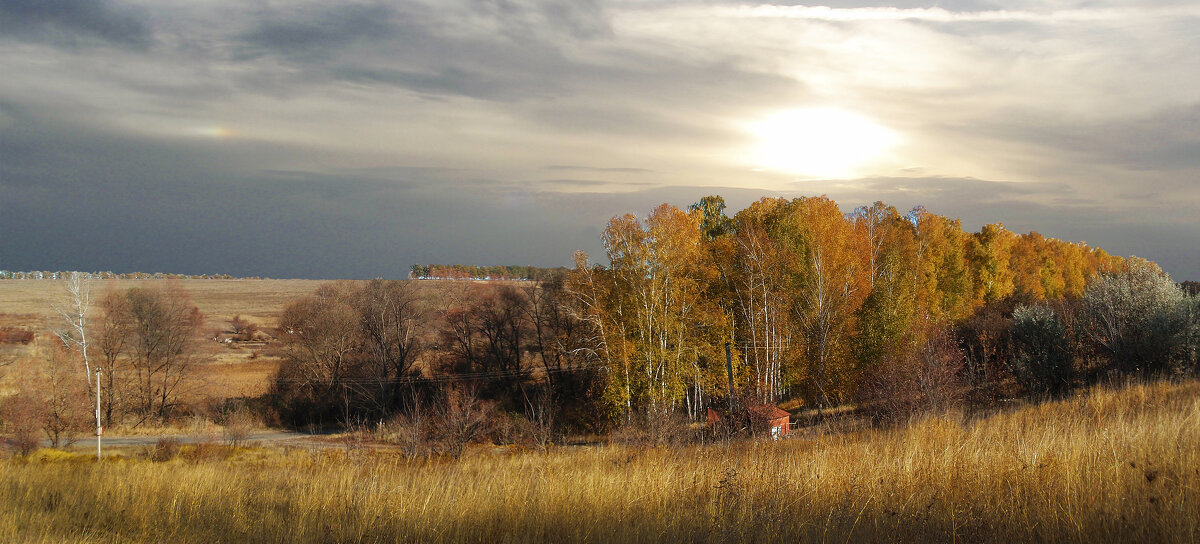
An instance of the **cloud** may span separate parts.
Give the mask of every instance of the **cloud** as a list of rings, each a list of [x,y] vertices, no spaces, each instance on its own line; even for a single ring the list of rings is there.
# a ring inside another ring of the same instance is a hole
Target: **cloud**
[[[153,32],[145,17],[136,10],[116,6],[107,0],[0,0],[0,36],[78,47],[95,41],[125,47],[144,48],[152,42]]]
[[[275,54],[303,61],[328,58],[340,49],[359,42],[387,39],[394,33],[405,29],[393,21],[396,12],[384,4],[356,5],[335,4],[327,6],[304,6],[285,12],[268,11],[258,14],[258,20],[252,30],[242,35],[243,47],[239,53],[239,57],[253,57],[265,54]]]
[[[620,173],[637,173],[652,172],[648,169],[632,167],[602,167],[571,165],[549,165],[544,168],[553,171],[580,171],[597,172]]]
[[[270,55],[302,70],[289,79],[334,81],[400,87],[428,96],[459,96],[490,100],[511,101],[561,92],[559,79],[573,69],[564,52],[575,42],[604,39],[612,34],[604,12],[598,3],[545,1],[531,2],[496,1],[492,2],[447,2],[431,5],[420,2],[375,2],[348,4],[303,4],[248,14],[254,22],[249,30],[236,37],[235,60],[254,60]]]
[[[898,7],[867,7],[839,8],[824,6],[787,5],[744,5],[732,7],[721,7],[714,10],[717,16],[740,18],[769,18],[845,22],[880,21],[921,21],[939,23],[987,23],[1010,22],[1059,23],[1083,23],[1105,21],[1127,21],[1134,18],[1157,18],[1192,17],[1200,15],[1200,9],[1193,6],[1175,6],[1146,8],[1093,8],[1040,11],[1012,10],[978,10],[964,11],[935,7],[902,8]]]
[[[899,0],[884,8],[869,0],[837,0],[821,6],[773,6],[714,1],[570,2],[559,0],[283,2],[109,0],[0,2],[0,227],[29,234],[0,249],[3,266],[70,267],[361,277],[386,274],[412,261],[565,264],[575,247],[597,252],[603,223],[617,213],[646,212],[663,200],[685,206],[710,193],[723,194],[734,211],[763,195],[829,194],[847,207],[880,199],[904,208],[917,203],[975,225],[995,221],[1157,258],[1179,275],[1200,277],[1163,232],[1195,233],[1194,214],[1200,213],[1198,107],[1200,68],[1195,29],[1200,9],[1187,3],[1103,1],[1082,3]],[[795,182],[790,176],[751,170],[756,142],[744,125],[778,111],[810,107],[837,108],[869,117],[902,138],[866,179]]]

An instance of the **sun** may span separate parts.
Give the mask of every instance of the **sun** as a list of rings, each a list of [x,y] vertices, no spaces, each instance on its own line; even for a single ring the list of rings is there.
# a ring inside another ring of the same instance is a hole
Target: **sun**
[[[830,178],[858,177],[866,174],[865,168],[893,145],[897,138],[893,131],[861,115],[835,108],[805,108],[777,112],[748,125],[748,130],[756,140],[751,160],[756,168],[797,175]]]

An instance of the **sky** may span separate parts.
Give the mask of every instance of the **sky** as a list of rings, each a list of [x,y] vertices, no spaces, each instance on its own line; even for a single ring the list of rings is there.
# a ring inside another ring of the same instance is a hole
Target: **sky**
[[[468,0],[391,1],[229,0],[0,0],[0,269],[225,273],[241,276],[332,278],[404,277],[412,263],[570,265],[578,248],[603,261],[600,233],[611,216],[646,213],[664,201],[683,207],[711,193],[725,196],[731,215],[760,197],[829,195],[846,211],[877,200],[960,218],[969,231],[989,222],[1155,260],[1178,281],[1200,278],[1200,3],[1164,0],[970,0],[761,4],[715,1]]]

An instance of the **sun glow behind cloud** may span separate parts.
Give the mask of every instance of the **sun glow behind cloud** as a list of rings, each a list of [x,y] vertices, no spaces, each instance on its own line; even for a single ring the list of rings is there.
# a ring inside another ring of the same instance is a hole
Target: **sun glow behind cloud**
[[[756,141],[749,154],[753,167],[796,175],[829,178],[846,178],[866,175],[870,165],[897,142],[898,137],[895,132],[861,115],[835,108],[805,108],[776,112],[745,127]]]
[[[207,126],[205,127],[198,127],[193,130],[192,133],[197,136],[218,139],[226,139],[234,136],[234,132],[228,128],[220,126]]]

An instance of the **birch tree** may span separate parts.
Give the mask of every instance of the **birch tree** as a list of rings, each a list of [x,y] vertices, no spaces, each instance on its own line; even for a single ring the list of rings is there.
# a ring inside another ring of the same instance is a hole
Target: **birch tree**
[[[69,272],[62,279],[64,289],[67,295],[67,304],[62,306],[57,305],[53,307],[63,320],[67,326],[55,329],[55,334],[67,348],[79,354],[82,361],[89,389],[89,394],[94,392],[93,374],[89,359],[88,316],[91,305],[91,284],[89,275],[77,272]]]
[[[733,278],[733,292],[740,324],[738,331],[756,396],[761,402],[775,402],[788,391],[788,376],[794,348],[800,344],[797,336],[793,334],[788,305],[791,299],[786,279],[789,249],[781,246],[772,234],[776,212],[783,203],[782,199],[763,199],[737,214],[736,255],[736,269]]]
[[[803,253],[803,274],[796,278],[794,312],[806,338],[806,358],[812,373],[813,392],[819,411],[830,402],[831,393],[847,393],[853,389],[855,378],[849,365],[850,345],[848,341],[854,330],[855,314],[870,290],[866,240],[845,217],[833,201],[825,197],[795,199],[789,205],[788,220],[792,225],[792,232],[806,241]]]

